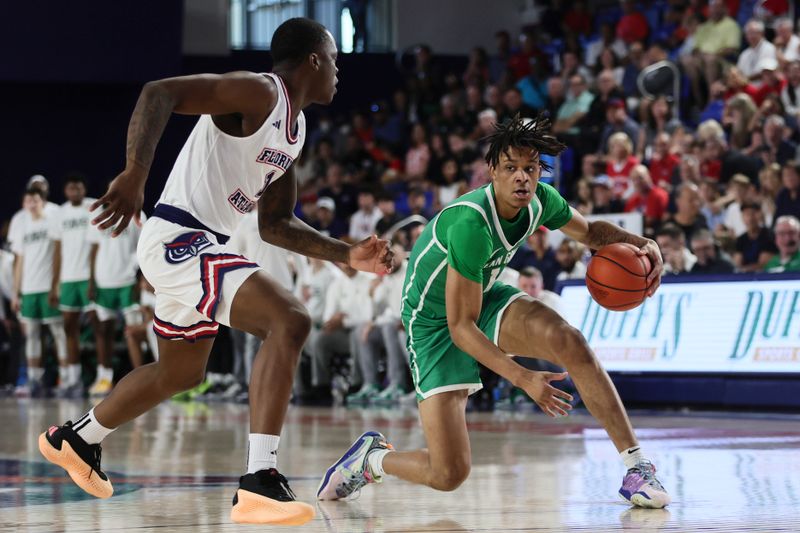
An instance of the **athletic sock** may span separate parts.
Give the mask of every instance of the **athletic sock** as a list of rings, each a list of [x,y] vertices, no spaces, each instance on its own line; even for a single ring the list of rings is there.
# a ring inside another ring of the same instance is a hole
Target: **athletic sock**
[[[259,471],[277,467],[277,452],[280,440],[280,436],[264,434],[249,433],[247,473],[251,474]]]
[[[641,462],[647,460],[641,449],[638,445],[627,449],[620,452],[620,456],[624,463],[626,468],[628,469],[632,468]]]
[[[108,380],[109,382],[113,382],[113,369],[99,365],[98,368],[98,378]]]
[[[68,367],[68,377],[70,385],[75,385],[81,383],[82,369],[80,364],[70,364]]]
[[[31,381],[41,381],[44,374],[44,369],[40,367],[28,367],[28,376]]]
[[[386,455],[394,450],[387,449],[379,449],[369,453],[367,457],[368,466],[374,478],[379,479],[386,475],[386,474],[383,468],[383,461]]]
[[[59,378],[59,386],[64,387],[72,385],[70,378],[70,370],[68,366],[58,366]]]
[[[115,430],[107,428],[100,424],[95,417],[93,408],[74,423],[73,428],[81,438],[89,444],[98,444],[109,434]]]

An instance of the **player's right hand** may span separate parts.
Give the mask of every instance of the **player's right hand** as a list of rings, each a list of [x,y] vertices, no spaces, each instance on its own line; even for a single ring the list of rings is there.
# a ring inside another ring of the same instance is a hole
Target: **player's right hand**
[[[52,287],[48,295],[48,302],[51,307],[57,308],[59,304],[59,289],[56,287]]]
[[[90,211],[94,211],[102,206],[102,211],[92,220],[92,224],[97,225],[100,230],[105,230],[114,226],[112,237],[120,235],[133,219],[137,225],[141,227],[140,215],[144,198],[144,186],[146,175],[135,167],[127,168],[110,183],[106,194],[92,204]]]
[[[18,296],[14,296],[11,301],[10,303],[11,309],[14,313],[19,313],[21,308],[20,299]]]
[[[568,416],[568,411],[573,408],[568,402],[574,400],[571,395],[550,385],[550,381],[560,381],[566,379],[567,373],[555,373],[543,371],[526,371],[515,385],[525,391],[547,415],[554,418],[558,416]]]

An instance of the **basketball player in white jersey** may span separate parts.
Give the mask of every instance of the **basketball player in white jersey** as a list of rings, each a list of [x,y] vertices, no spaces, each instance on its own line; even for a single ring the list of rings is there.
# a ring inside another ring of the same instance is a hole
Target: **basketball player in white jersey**
[[[95,334],[97,327],[94,312],[89,296],[89,282],[90,274],[89,255],[90,245],[87,239],[91,217],[90,207],[96,199],[86,197],[86,182],[84,176],[77,174],[69,174],[64,181],[64,193],[67,201],[55,210],[50,227],[50,237],[53,242],[53,276],[50,294],[50,303],[62,312],[67,340],[67,381],[59,385],[66,397],[79,398],[83,396],[79,345],[81,313],[88,312]]]
[[[171,113],[202,115],[180,153],[153,215],[143,229],[137,253],[141,270],[156,290],[155,328],[159,336],[159,362],[137,368],[118,383],[108,397],[76,422],[52,427],[40,436],[39,446],[46,459],[65,468],[77,485],[97,497],[110,497],[114,489],[100,466],[100,441],[112,431],[180,391],[187,390],[203,380],[206,363],[219,323],[252,333],[263,340],[253,365],[250,387],[250,432],[247,470],[234,497],[231,519],[235,522],[298,525],[313,519],[314,507],[296,500],[285,478],[276,469],[277,449],[298,359],[311,325],[302,304],[248,259],[229,250],[225,244],[241,216],[257,207],[261,238],[274,245],[312,257],[342,262],[364,271],[385,272],[392,267],[388,243],[372,236],[352,246],[320,234],[295,217],[296,181],[291,165],[301,152],[306,132],[302,109],[311,104],[330,104],[336,91],[337,50],[332,36],[320,23],[298,17],[281,24],[272,38],[273,73],[236,72],[223,75],[199,75],[161,80],[145,84],[128,129],[127,165],[94,207],[102,207],[93,222],[119,235],[140,212],[146,180],[158,141]]]
[[[23,203],[26,213],[18,219],[10,235],[11,251],[15,254],[14,297],[12,301],[12,309],[19,313],[25,337],[25,350],[28,367],[28,389],[32,397],[42,396],[47,394],[42,382],[44,371],[42,357],[41,327],[42,323],[48,327],[54,339],[59,363],[59,376],[62,383],[67,381],[67,360],[66,339],[61,315],[57,308],[50,304],[49,294],[52,280],[52,264],[53,244],[49,236],[49,228],[52,221],[48,219],[45,210],[45,195],[39,188],[26,190]]]

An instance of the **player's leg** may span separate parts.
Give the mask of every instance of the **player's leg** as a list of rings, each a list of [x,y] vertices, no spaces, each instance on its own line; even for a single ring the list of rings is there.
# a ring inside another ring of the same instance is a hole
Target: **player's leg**
[[[180,340],[174,341],[159,339],[160,361],[139,367],[125,376],[102,402],[73,423],[69,421],[62,426],[53,426],[39,437],[39,449],[47,460],[64,468],[76,484],[95,497],[106,498],[113,494],[113,487],[101,468],[100,442],[118,426],[137,417],[178,392],[194,387],[203,379],[207,361],[214,339],[203,339],[192,343]]]
[[[72,387],[80,381],[80,319],[81,315],[80,311],[63,311],[64,325],[64,330],[66,337],[67,359],[67,364],[69,368],[69,383]]]
[[[459,487],[468,476],[471,468],[471,452],[465,417],[468,390],[462,389],[435,394],[419,403],[419,412],[428,448],[409,451],[393,451],[381,433],[371,431],[363,434],[340,459],[327,470],[318,490],[318,498],[322,500],[334,500],[348,497],[368,483],[381,482],[386,473],[413,483],[424,485],[438,490],[451,491]]]
[[[116,316],[116,290],[97,287],[96,291],[97,295],[95,309],[97,319],[96,328],[97,375],[89,390],[90,396],[104,396],[109,393],[113,385],[113,370],[112,366],[113,346]]]
[[[60,288],[60,298],[59,305],[64,321],[64,330],[66,338],[69,396],[80,397],[83,393],[80,358],[80,321],[82,311],[90,309],[90,304],[88,293],[88,281],[76,281],[74,282],[62,282]]]
[[[501,322],[495,342],[505,352],[519,356],[545,359],[565,368],[569,373],[590,413],[602,424],[629,469],[638,468],[635,479],[628,480],[630,471],[622,488],[629,494],[623,496],[634,503],[649,507],[663,507],[669,503],[669,497],[653,475],[655,471],[643,455],[624,407],[611,380],[579,330],[571,326],[558,314],[543,304],[526,296],[514,300],[498,318]],[[635,484],[635,490],[629,490]]]

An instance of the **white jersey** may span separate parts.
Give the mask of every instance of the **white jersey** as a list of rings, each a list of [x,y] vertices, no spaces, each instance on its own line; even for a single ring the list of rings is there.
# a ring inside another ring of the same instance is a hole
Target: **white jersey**
[[[278,97],[274,108],[256,133],[246,137],[234,137],[223,132],[214,123],[210,115],[201,116],[179,154],[165,186],[154,215],[178,224],[199,229],[209,229],[224,241],[232,234],[244,214],[251,212],[269,184],[280,178],[299,155],[305,139],[305,119],[302,111],[298,116],[295,132],[291,131],[291,106],[286,88],[279,76],[271,74],[264,74],[276,83]],[[186,213],[206,227],[201,227],[186,218]]]
[[[28,212],[24,209],[19,209],[12,217],[9,226],[7,241],[10,249],[12,245],[13,235],[19,231],[17,227],[22,223],[24,217],[30,216]],[[52,202],[46,202],[45,204],[44,213],[45,217],[49,218],[58,210],[60,206]]]
[[[60,282],[84,281],[90,278],[89,256],[90,244],[87,239],[92,216],[89,209],[94,200],[86,197],[80,205],[75,206],[68,202],[64,203],[55,211],[50,223],[50,236],[52,240],[61,241],[61,259]]]
[[[29,213],[25,213],[16,222],[13,233],[9,234],[12,252],[22,256],[22,269],[21,290],[22,294],[29,294],[49,292],[52,282],[53,244],[49,236],[49,221],[45,215],[35,221]]]
[[[87,239],[89,243],[98,245],[95,268],[95,280],[97,287],[107,289],[127,287],[136,283],[136,276],[138,269],[136,250],[141,232],[141,228],[132,221],[116,239],[111,236],[113,228],[102,231],[93,226],[89,230]],[[145,222],[145,215],[141,212],[141,222]]]

